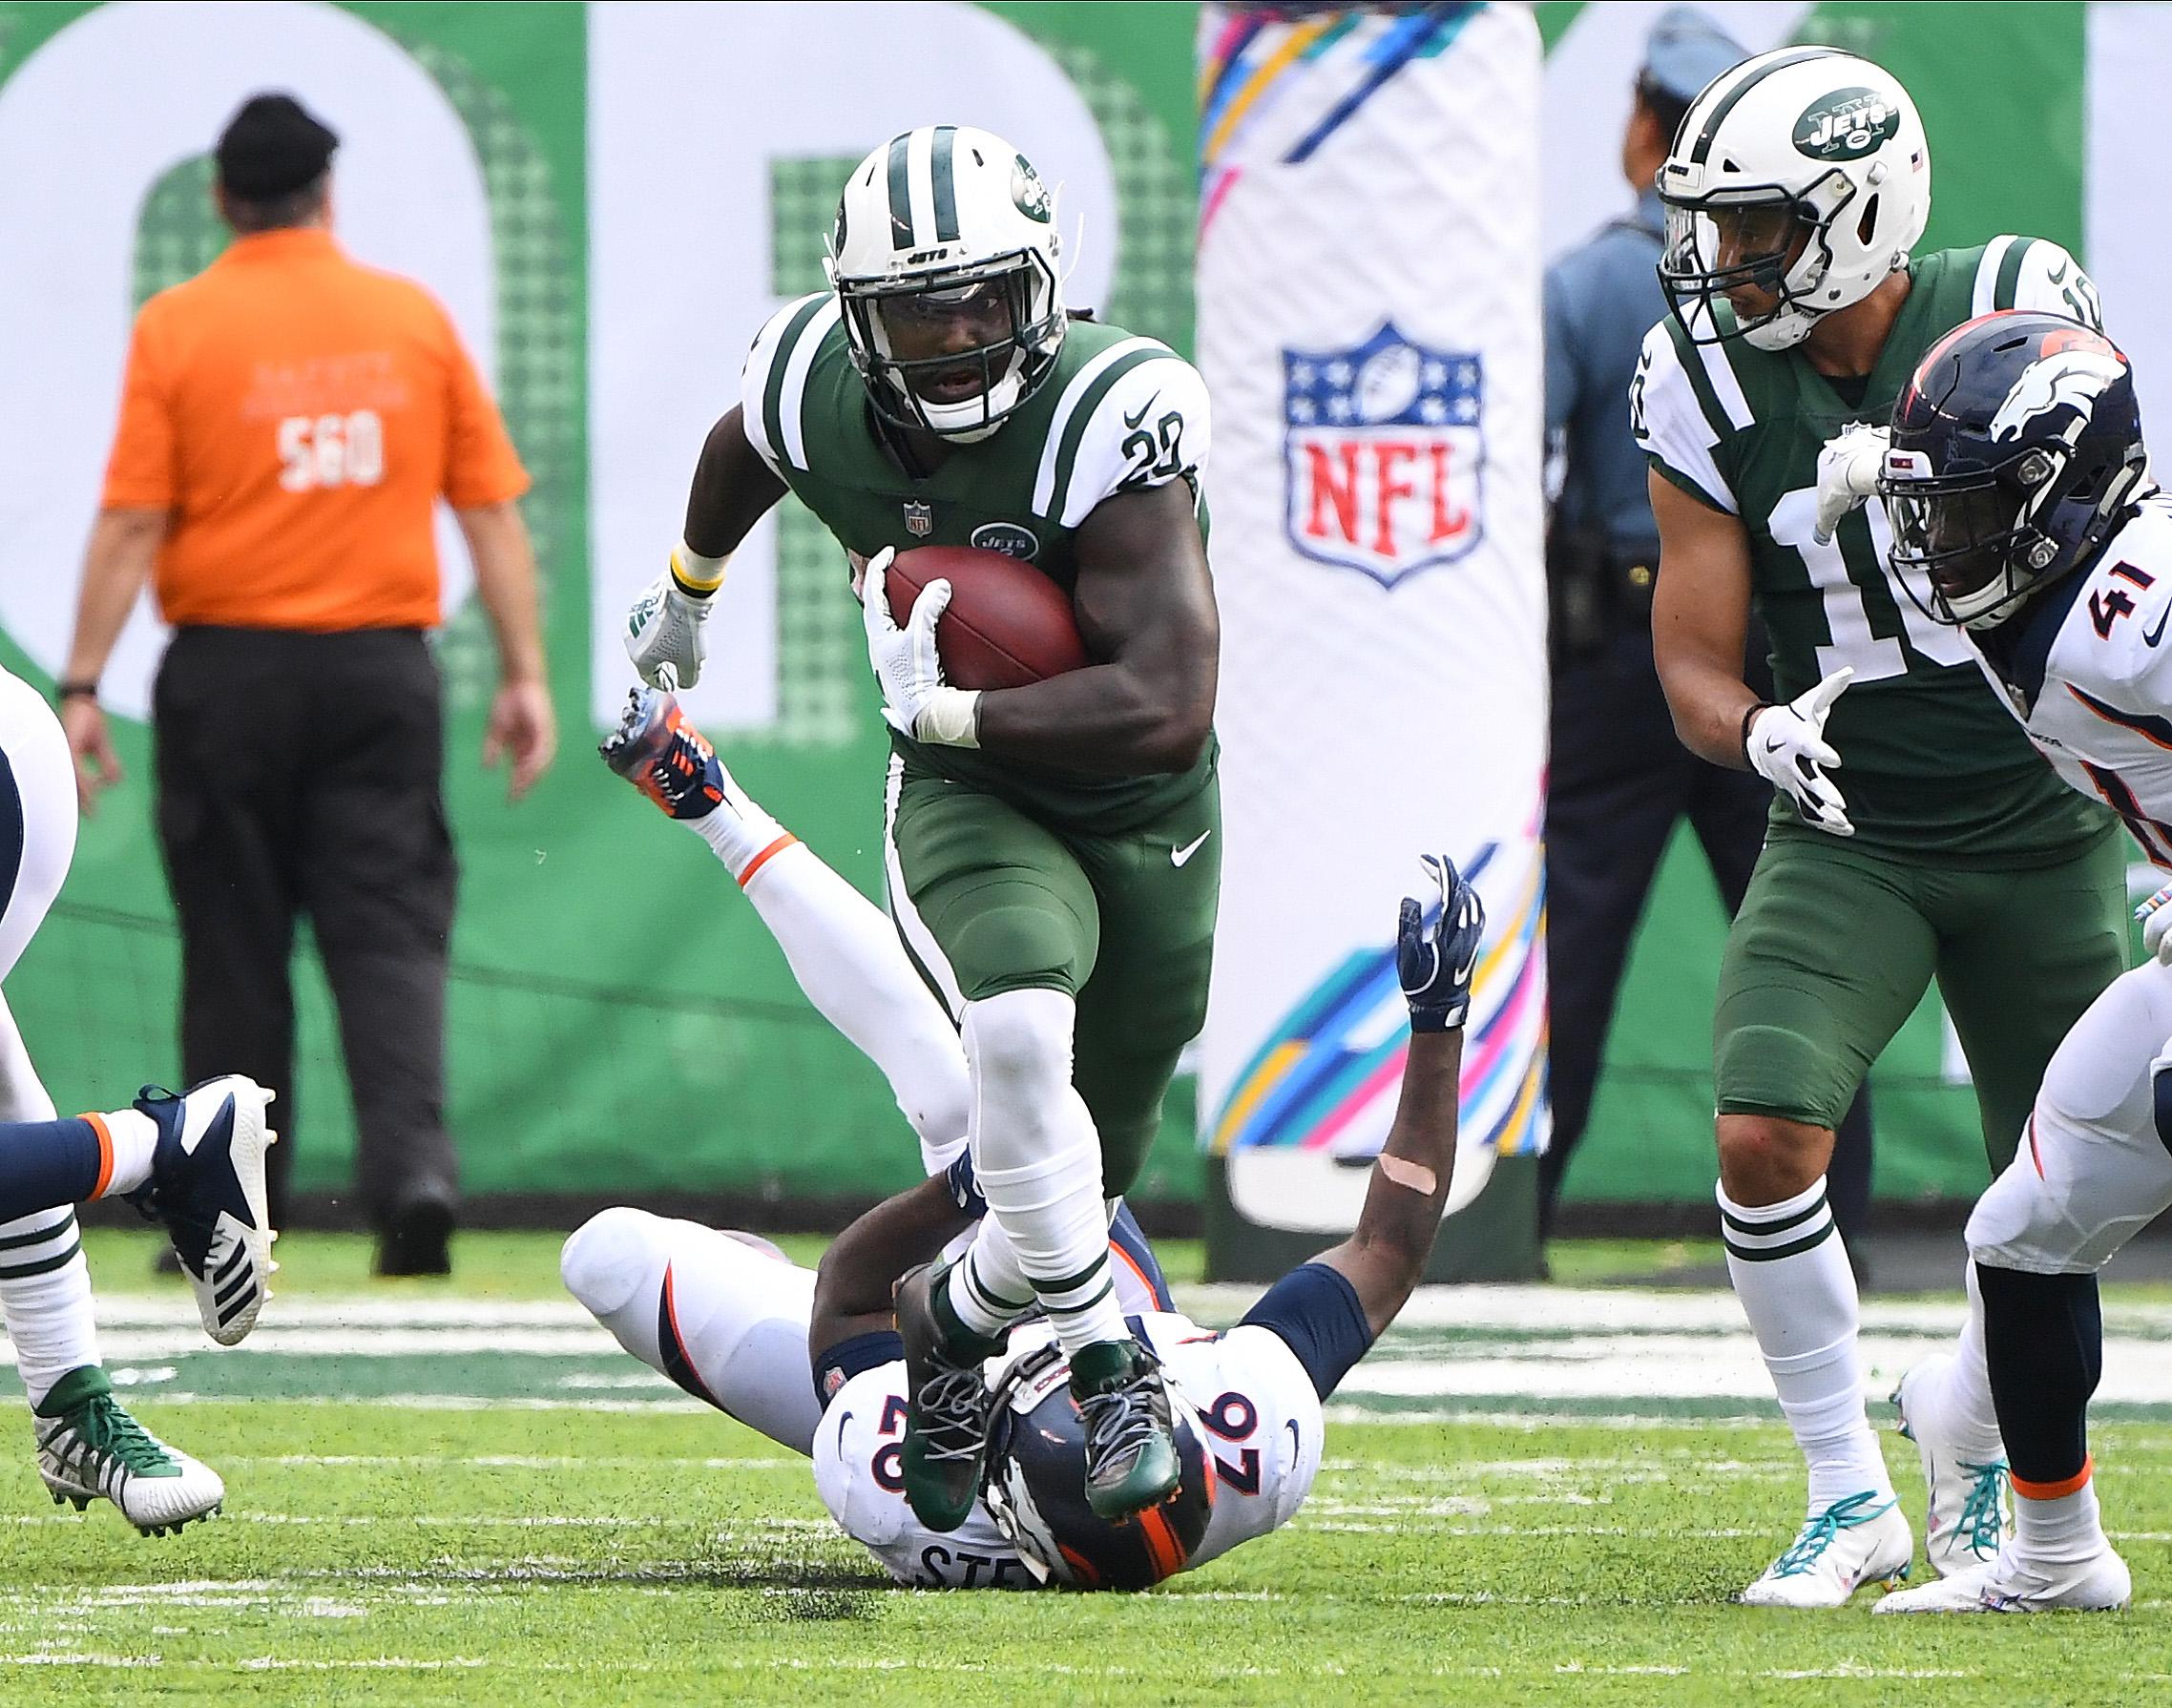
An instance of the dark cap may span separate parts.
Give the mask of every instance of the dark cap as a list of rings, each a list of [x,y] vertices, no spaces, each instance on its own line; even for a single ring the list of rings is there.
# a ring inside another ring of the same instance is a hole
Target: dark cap
[[[240,107],[219,138],[215,154],[219,185],[234,196],[255,200],[281,197],[305,187],[324,172],[339,142],[337,135],[307,112],[293,96],[282,93],[255,94]]]
[[[1715,79],[1749,56],[1747,52],[1699,8],[1682,5],[1671,7],[1660,16],[1649,34],[1639,83],[1654,94],[1687,106]]]

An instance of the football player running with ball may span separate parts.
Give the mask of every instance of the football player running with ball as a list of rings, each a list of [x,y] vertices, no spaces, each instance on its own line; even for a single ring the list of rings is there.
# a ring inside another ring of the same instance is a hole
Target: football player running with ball
[[[2099,332],[2054,314],[2002,311],[1969,322],[1925,354],[1893,411],[1890,432],[1868,433],[1893,540],[1892,561],[1934,618],[1965,632],[2019,724],[2074,791],[2111,803],[2152,862],[2172,866],[2172,661],[2160,647],[2172,603],[2172,504],[2150,483],[2133,379],[2124,356]],[[2014,1159],[1978,1203],[1967,1229],[1977,1286],[1964,1341],[1984,1349],[2015,1496],[2015,1532],[1994,1557],[1939,1582],[1882,1600],[1879,1613],[2118,1609],[2130,1599],[2131,1576],[2101,1530],[2086,1437],[2086,1406],[2102,1367],[2097,1271],[2172,1198],[2172,963],[2161,893],[2150,906],[2152,960],[2120,977],[2088,1008],[2051,1060]],[[1910,1420],[1928,1461],[1953,1453],[1936,1412]],[[1942,1354],[1903,1380],[1903,1407],[1952,1362]],[[1828,483],[1836,505],[1864,489],[1860,470]]]
[[[969,1253],[908,1286],[897,1305],[912,1380],[901,1471],[913,1510],[934,1531],[956,1528],[971,1512],[985,1448],[985,1414],[948,1402],[1036,1302],[1053,1323],[1092,1430],[1084,1491],[1096,1512],[1117,1519],[1161,1502],[1180,1479],[1167,1394],[1153,1352],[1131,1335],[1110,1281],[1107,1202],[1129,1187],[1150,1141],[1179,1053],[1201,1025],[1220,879],[1213,713],[1220,640],[1198,506],[1211,427],[1201,376],[1162,344],[1066,313],[1052,198],[1022,155],[986,131],[945,125],[917,128],[874,150],[848,178],[831,240],[830,289],[787,304],[759,332],[743,371],[741,399],[710,432],[695,473],[680,551],[631,614],[628,652],[651,685],[692,685],[701,667],[703,623],[732,550],[788,490],[808,507],[864,569],[861,594],[870,654],[893,736],[887,792],[889,896],[901,935],[961,1029],[971,1079],[968,1139],[989,1212]],[[928,584],[902,629],[892,620],[884,574],[895,552],[923,544],[981,547],[1013,554],[1070,593],[1091,665],[1025,686],[977,694],[943,681],[932,636],[950,584]]]
[[[1920,612],[1893,566],[1883,514],[1848,511],[1841,461],[1868,458],[1859,436],[1825,449],[1848,426],[1885,421],[1922,351],[1966,320],[1994,308],[2040,308],[2097,325],[2096,290],[2057,244],[2015,237],[1911,259],[1929,214],[1931,159],[1915,106],[1896,78],[1864,59],[1818,47],[1760,54],[1721,76],[1690,106],[1658,178],[1668,224],[1660,270],[1674,312],[1648,335],[1630,399],[1663,548],[1653,619],[1656,658],[1680,737],[1706,760],[1757,769],[1778,789],[1770,834],[1723,957],[1714,1027],[1719,1195],[1730,1275],[1809,1470],[1803,1530],[1741,1597],[1751,1605],[1839,1606],[1864,1582],[1904,1574],[1914,1548],[1862,1402],[1856,1287],[1825,1199],[1833,1128],[1869,1068],[1935,976],[1972,1068],[1994,1174],[2006,1166],[2057,1042],[2124,965],[2122,857],[2111,814],[2063,788],[1984,681],[1961,635]],[[1944,1575],[1994,1559],[2003,1539],[2004,1466],[1980,1340],[1910,1385],[1910,1418],[1940,1445],[1926,1531],[1930,1563]],[[1741,679],[1745,616],[1753,602],[1770,633],[1780,704],[1763,703]]]

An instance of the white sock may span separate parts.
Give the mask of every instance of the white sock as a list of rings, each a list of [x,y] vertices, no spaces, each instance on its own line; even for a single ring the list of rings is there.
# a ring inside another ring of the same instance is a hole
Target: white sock
[[[1965,1281],[1970,1309],[1941,1395],[1945,1427],[1958,1444],[1961,1456],[1973,1462],[1987,1464],[2003,1459],[2004,1451],[1988,1374],[1983,1304],[1974,1260],[1965,1263]]]
[[[2015,1552],[2028,1562],[2049,1565],[2070,1565],[2085,1561],[2109,1549],[2110,1545],[2102,1531],[2098,1498],[2094,1488],[2093,1462],[2085,1465],[2080,1487],[2067,1493],[2039,1498],[2026,1495],[2018,1485],[2015,1490]]]
[[[974,1334],[993,1339],[1033,1307],[1034,1290],[1002,1227],[992,1215],[983,1217],[971,1246],[947,1274],[947,1297],[961,1323]]]
[[[158,1133],[157,1124],[149,1116],[135,1109],[104,1112],[98,1116],[111,1141],[113,1162],[109,1178],[102,1197],[120,1197],[149,1182]]]
[[[743,889],[783,952],[804,993],[832,1025],[883,1071],[902,1111],[919,1136],[925,1172],[937,1174],[965,1149],[970,1090],[965,1056],[956,1029],[912,966],[888,917],[804,845],[789,840],[741,880]],[[726,816],[729,801],[697,824],[705,825]],[[749,801],[744,803],[773,830],[776,823]]]
[[[797,842],[774,818],[737,786],[726,774],[724,799],[702,817],[686,822],[742,885],[765,858]]]
[[[81,1250],[73,1208],[60,1206],[0,1226],[0,1312],[29,1397],[34,1407],[60,1378],[77,1367],[100,1364],[88,1266]],[[0,1121],[53,1120],[57,1111],[34,1069],[4,1001],[0,1001]]]
[[[1110,1273],[1099,1140],[1090,1115],[1071,1082],[1075,1002],[1062,991],[1035,988],[968,1003],[963,1034],[972,1080],[971,1147],[978,1184],[1067,1353],[1096,1343],[1129,1338]]]
[[[24,1386],[34,1407],[60,1378],[78,1367],[100,1364],[88,1268],[82,1252],[73,1207],[62,1206],[0,1225],[0,1312]]]
[[[1803,1193],[1774,1205],[1752,1208],[1734,1203],[1722,1189],[1717,1193],[1731,1280],[1776,1387],[1779,1403],[1809,1467],[1808,1509],[1813,1515],[1839,1500],[1867,1491],[1891,1496],[1891,1483],[1865,1407],[1858,1348],[1859,1302],[1854,1280],[1827,1201],[1823,1177]]]

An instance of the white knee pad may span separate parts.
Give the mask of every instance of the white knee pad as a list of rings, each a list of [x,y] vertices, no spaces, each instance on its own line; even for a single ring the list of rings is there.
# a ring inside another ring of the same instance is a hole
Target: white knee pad
[[[822,1412],[813,1390],[807,1337],[816,1275],[765,1248],[700,1225],[621,1206],[601,1212],[570,1237],[561,1252],[561,1274],[569,1289],[635,1358],[781,1445],[807,1454]]]

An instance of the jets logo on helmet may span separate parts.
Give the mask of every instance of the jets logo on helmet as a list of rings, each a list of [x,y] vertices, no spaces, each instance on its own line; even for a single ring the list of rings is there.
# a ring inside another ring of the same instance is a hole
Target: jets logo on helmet
[[[1825,48],[1791,48],[1755,56],[1714,80],[1687,110],[1657,179],[1667,219],[1659,272],[1677,320],[1693,343],[1709,344],[1741,337],[1759,349],[1782,350],[1802,342],[1821,317],[1860,302],[1906,264],[1928,221],[1931,162],[1915,105],[1896,78],[1865,59]]]
[[[1946,335],[1925,355],[1894,406],[1890,445],[1877,488],[1893,532],[1890,560],[1909,595],[1934,619],[1980,630],[2004,622],[2036,590],[2088,563],[2145,486],[2146,462],[2131,369],[2118,347],[2094,330],[2047,312],[2007,310],[1977,317]]]
[[[964,443],[985,438],[1037,389],[1055,369],[1066,328],[1052,196],[1023,154],[992,134],[967,126],[934,125],[902,133],[866,157],[847,180],[832,233],[827,272],[840,302],[850,353],[876,410],[888,422]]]

